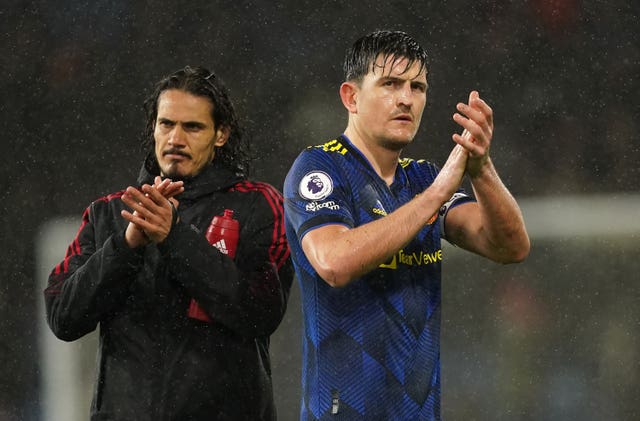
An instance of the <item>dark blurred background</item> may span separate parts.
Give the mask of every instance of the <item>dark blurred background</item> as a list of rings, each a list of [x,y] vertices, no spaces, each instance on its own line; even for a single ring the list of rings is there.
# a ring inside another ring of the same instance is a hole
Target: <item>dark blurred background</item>
[[[430,53],[428,101],[420,133],[405,155],[443,163],[452,146],[451,134],[458,129],[451,118],[457,102],[466,101],[469,91],[476,88],[494,109],[496,126],[492,154],[502,178],[518,199],[597,194],[637,194],[640,156],[640,71],[640,2],[633,0],[425,1],[421,2],[383,1],[353,2],[331,1],[191,1],[187,2],[106,0],[56,2],[4,0],[0,14],[2,46],[0,88],[3,129],[0,201],[2,207],[0,273],[0,421],[47,418],[39,412],[41,374],[36,326],[43,317],[38,310],[41,279],[36,279],[34,248],[44,222],[63,215],[79,216],[90,201],[134,183],[142,158],[139,139],[143,126],[142,102],[157,79],[185,65],[202,65],[213,70],[226,82],[258,155],[254,176],[282,188],[283,178],[297,153],[307,145],[319,144],[343,132],[347,116],[338,98],[343,52],[357,37],[375,29],[403,29],[415,37]],[[498,416],[471,406],[496,397],[482,394],[482,385],[473,391],[447,390],[462,368],[451,363],[451,370],[444,372],[444,406],[451,419],[554,419],[521,405]],[[639,406],[627,391],[640,385],[636,376],[632,382],[618,383],[609,401],[615,416],[594,419],[633,419]],[[458,320],[481,333],[486,321],[496,333],[486,346],[505,350],[510,329],[501,330],[490,314],[477,313],[483,320]],[[491,276],[486,286],[505,296],[524,294],[519,283],[507,282],[504,287]],[[611,290],[609,304],[614,306],[621,296],[639,298],[637,283],[628,283],[624,290]],[[542,362],[530,355],[527,367],[535,374],[527,381],[543,388]],[[460,340],[460,350],[479,341],[452,333],[443,350]],[[549,262],[544,254],[551,246],[534,249],[531,260]],[[626,322],[636,335],[639,323],[637,309]],[[519,343],[527,349],[548,349],[553,343]],[[637,235],[624,249],[636,256],[639,249]],[[607,278],[608,282],[631,277],[639,271],[623,272]],[[548,283],[522,283],[548,293]],[[507,373],[501,387],[518,389]],[[538,266],[521,269],[540,278]],[[548,320],[543,328],[563,336]],[[564,259],[556,264],[575,276]],[[502,308],[486,296],[485,306]],[[523,402],[521,397],[501,396],[511,402]],[[621,373],[639,369],[637,361]],[[466,413],[455,406],[468,401]],[[537,358],[562,358],[558,355],[543,354]],[[627,306],[637,308],[639,300],[630,300]],[[492,376],[484,370],[470,376]],[[484,300],[477,293],[469,301]]]

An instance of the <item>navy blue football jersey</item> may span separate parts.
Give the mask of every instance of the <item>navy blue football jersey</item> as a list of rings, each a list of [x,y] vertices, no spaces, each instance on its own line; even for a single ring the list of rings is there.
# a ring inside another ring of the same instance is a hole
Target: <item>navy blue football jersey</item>
[[[439,346],[441,302],[442,222],[449,208],[474,199],[460,190],[413,240],[373,271],[341,288],[333,288],[319,277],[307,259],[301,247],[301,239],[309,231],[327,224],[341,224],[351,228],[382,218],[407,202],[430,186],[438,173],[438,168],[430,162],[401,159],[397,168],[394,181],[389,187],[377,174],[367,160],[344,135],[323,145],[308,148],[299,155],[288,174],[284,185],[286,229],[302,297],[304,322],[301,420],[440,420],[440,377]]]

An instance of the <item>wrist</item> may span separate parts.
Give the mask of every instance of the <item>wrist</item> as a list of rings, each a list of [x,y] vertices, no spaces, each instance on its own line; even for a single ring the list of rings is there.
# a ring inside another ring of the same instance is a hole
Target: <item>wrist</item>
[[[470,159],[468,162],[466,171],[468,176],[472,180],[477,180],[488,177],[492,176],[495,171],[494,171],[492,162],[489,156],[474,159]]]
[[[442,206],[452,196],[448,192],[433,185],[417,196],[418,204],[415,217],[425,225],[430,225],[436,220],[439,211]]]
[[[124,240],[126,245],[130,248],[136,248],[147,245],[150,241],[148,237],[145,232],[132,223],[129,223],[125,231],[124,236]]]

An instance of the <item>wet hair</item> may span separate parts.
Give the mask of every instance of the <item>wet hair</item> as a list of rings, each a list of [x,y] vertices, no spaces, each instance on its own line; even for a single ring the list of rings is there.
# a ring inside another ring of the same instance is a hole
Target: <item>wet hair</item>
[[[393,57],[393,63],[405,58],[409,60],[405,72],[417,61],[420,65],[420,72],[427,71],[427,65],[428,57],[426,52],[414,39],[404,32],[400,31],[379,30],[364,36],[355,41],[351,47],[347,50],[343,66],[345,81],[354,81],[360,83],[369,71],[375,71],[376,66],[381,67],[383,71],[388,59]],[[383,62],[382,66],[376,64],[378,57],[382,55]]]
[[[221,127],[226,127],[229,131],[229,138],[223,146],[215,148],[215,155],[214,160],[238,174],[245,175],[249,172],[250,159],[249,144],[240,125],[234,108],[224,84],[214,73],[202,67],[193,67],[187,66],[161,79],[155,86],[153,93],[145,100],[144,105],[146,116],[146,125],[142,137],[142,144],[148,155],[147,159],[153,166],[157,167],[154,149],[154,130],[157,117],[159,97],[164,91],[174,89],[180,90],[196,96],[208,98],[212,104],[212,119],[216,130]]]

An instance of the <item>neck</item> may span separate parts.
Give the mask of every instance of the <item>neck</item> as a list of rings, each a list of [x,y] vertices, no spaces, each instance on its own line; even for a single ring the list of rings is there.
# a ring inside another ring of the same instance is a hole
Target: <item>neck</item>
[[[401,150],[395,150],[387,148],[380,142],[361,136],[358,131],[349,126],[344,133],[365,157],[372,166],[375,172],[390,186],[393,182]]]

